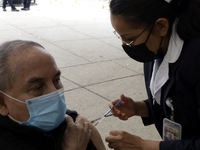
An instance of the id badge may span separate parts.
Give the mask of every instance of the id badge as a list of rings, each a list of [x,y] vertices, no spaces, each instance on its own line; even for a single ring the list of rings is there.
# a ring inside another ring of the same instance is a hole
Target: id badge
[[[163,121],[163,140],[166,141],[175,140],[179,140],[181,139],[182,127],[181,125],[177,123],[166,118],[164,118]]]

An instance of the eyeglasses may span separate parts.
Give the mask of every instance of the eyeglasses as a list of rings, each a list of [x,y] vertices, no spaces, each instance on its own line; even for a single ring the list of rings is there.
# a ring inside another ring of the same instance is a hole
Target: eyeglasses
[[[131,45],[135,40],[135,39],[129,42],[124,41],[127,39],[122,39],[122,37],[115,31],[113,31],[113,32],[118,39],[122,41],[121,42],[131,47]]]
[[[118,39],[121,40],[122,43],[126,44],[126,45],[131,47],[131,44],[144,32],[149,26],[143,30],[138,36],[131,41],[129,43],[126,39],[122,39],[122,37],[115,31],[113,31],[113,32]]]

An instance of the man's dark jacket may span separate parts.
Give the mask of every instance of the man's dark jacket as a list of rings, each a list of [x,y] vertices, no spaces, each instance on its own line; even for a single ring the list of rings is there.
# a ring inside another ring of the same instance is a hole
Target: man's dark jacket
[[[63,121],[59,127],[50,132],[45,132],[39,129],[39,128],[22,125],[19,125],[19,124],[12,121],[7,117],[0,115],[0,150],[61,150],[60,146],[60,142],[62,138],[67,125],[67,121]],[[71,116],[74,120],[77,116],[77,113],[74,111],[67,110],[67,114]],[[93,145],[92,141],[89,142],[87,150],[96,150],[95,146]]]

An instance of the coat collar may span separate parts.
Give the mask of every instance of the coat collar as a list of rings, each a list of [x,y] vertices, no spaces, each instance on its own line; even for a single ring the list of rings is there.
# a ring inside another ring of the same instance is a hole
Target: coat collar
[[[158,102],[156,103],[160,104],[161,94],[161,89],[165,83],[166,83],[169,78],[169,64],[171,63],[175,63],[179,57],[181,53],[183,46],[184,41],[181,39],[180,38],[176,32],[176,21],[173,26],[172,34],[171,35],[167,52],[161,64],[160,65],[158,64],[159,62],[157,58],[154,62],[154,63],[152,75],[150,83],[150,87],[151,93],[153,97]]]

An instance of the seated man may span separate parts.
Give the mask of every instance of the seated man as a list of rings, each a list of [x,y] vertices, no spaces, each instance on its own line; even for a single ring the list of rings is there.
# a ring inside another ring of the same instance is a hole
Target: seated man
[[[77,113],[66,108],[63,86],[60,80],[61,73],[57,67],[54,59],[42,46],[37,43],[30,41],[15,40],[4,43],[0,46],[0,150],[91,150],[105,150],[101,137],[95,127],[85,118],[77,115]]]

